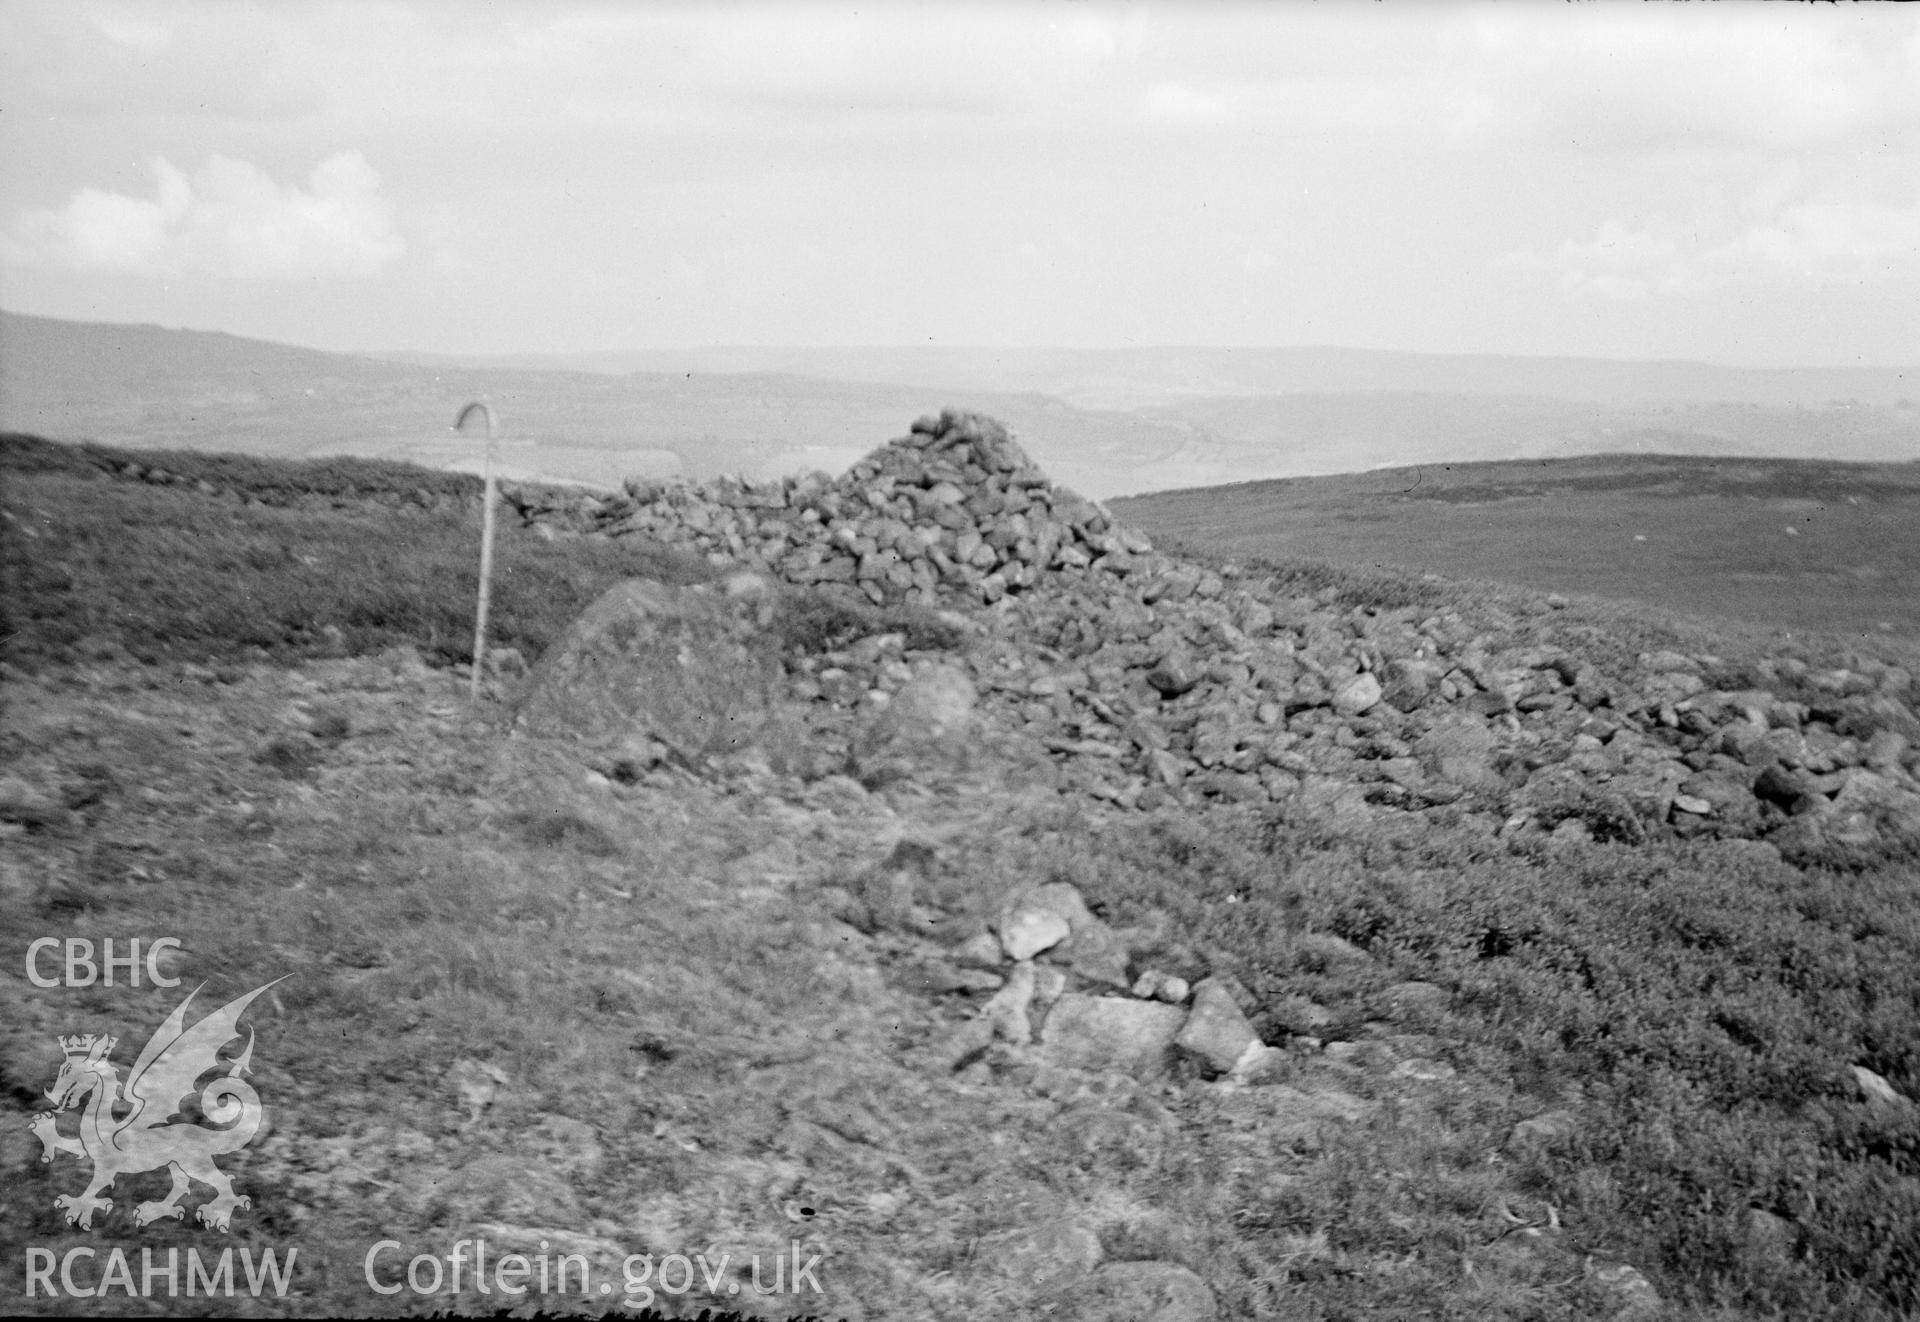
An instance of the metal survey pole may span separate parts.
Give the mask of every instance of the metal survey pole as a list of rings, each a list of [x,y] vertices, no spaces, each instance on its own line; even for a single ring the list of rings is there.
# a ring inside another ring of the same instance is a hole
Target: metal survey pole
[[[471,402],[462,409],[453,427],[457,431],[462,430],[469,419],[477,412],[483,416],[486,424],[486,446],[483,464],[484,480],[482,541],[470,694],[470,704],[477,705],[480,697],[482,674],[486,652],[494,528],[494,511],[496,491],[495,455],[496,419],[490,407],[482,402]]]

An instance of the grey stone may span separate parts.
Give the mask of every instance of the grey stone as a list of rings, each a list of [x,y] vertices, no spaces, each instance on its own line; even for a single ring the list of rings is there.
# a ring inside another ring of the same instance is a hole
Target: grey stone
[[[1809,779],[1805,773],[1788,767],[1779,762],[1773,762],[1764,768],[1756,778],[1752,787],[1755,797],[1791,811],[1810,792]]]
[[[906,779],[931,771],[961,769],[974,762],[977,694],[971,679],[958,666],[938,663],[912,678],[866,721],[854,740],[851,759],[860,779],[867,784]]]
[[[1257,1039],[1250,1043],[1228,1073],[1230,1083],[1242,1086],[1256,1086],[1279,1083],[1292,1074],[1292,1063],[1287,1051],[1260,1043]]]
[[[1510,1132],[1507,1141],[1508,1149],[1517,1154],[1532,1154],[1541,1152],[1578,1132],[1579,1124],[1577,1116],[1571,1110],[1555,1109],[1516,1124]]]
[[[1023,960],[1016,963],[1005,984],[982,1008],[981,1017],[993,1024],[996,1036],[1015,1045],[1027,1045],[1031,1039],[1031,1027],[1027,1013],[1034,997],[1036,983],[1034,966],[1031,962]]]
[[[1156,969],[1149,969],[1142,972],[1129,989],[1132,995],[1140,999],[1154,999],[1158,990],[1168,976],[1163,971]]]
[[[1412,712],[1425,704],[1443,676],[1445,670],[1438,663],[1420,658],[1396,658],[1387,664],[1383,698],[1388,704],[1403,712]]]
[[[1332,704],[1335,711],[1344,717],[1354,717],[1369,711],[1380,702],[1383,696],[1383,689],[1378,679],[1371,672],[1361,674],[1341,685],[1334,694]]]
[[[1445,988],[1423,981],[1403,981],[1388,988],[1382,995],[1382,1002],[1389,1015],[1396,1019],[1418,1020],[1429,1019],[1445,1012],[1451,1001],[1451,994]]]
[[[1303,996],[1291,995],[1279,999],[1267,1008],[1267,1019],[1273,1024],[1294,1035],[1310,1035],[1334,1021],[1335,1017],[1331,1011]]]
[[[1120,1071],[1142,1080],[1161,1077],[1169,1067],[1173,1044],[1187,1017],[1183,1009],[1155,1002],[1069,993],[1056,1000],[1042,1029],[1042,1057],[1054,1064],[1079,1069]]]
[[[1590,1260],[1589,1269],[1592,1279],[1609,1300],[1616,1318],[1654,1317],[1662,1311],[1663,1304],[1658,1292],[1643,1274],[1631,1264],[1595,1258]]]
[[[1030,905],[1021,905],[1001,919],[1000,932],[1001,944],[1007,956],[1016,961],[1028,960],[1066,940],[1072,932],[1068,921],[1057,913]]]
[[[1020,908],[1055,914],[1065,922],[1072,931],[1097,921],[1078,888],[1067,882],[1051,882],[1019,890],[1012,895],[1003,911],[1009,913]]]
[[[1793,1221],[1759,1208],[1748,1208],[1745,1224],[1745,1240],[1748,1251],[1758,1256],[1782,1263],[1790,1260],[1799,1240],[1799,1230]]]
[[[610,746],[641,735],[659,740],[685,758],[704,758],[739,752],[768,740],[778,702],[781,671],[752,602],[729,602],[718,593],[636,579],[611,587],[574,621],[532,669],[515,720],[524,733],[565,738],[583,749]]]
[[[1085,1227],[1068,1223],[1046,1223],[999,1232],[982,1237],[974,1248],[975,1259],[989,1263],[995,1273],[1009,1280],[1022,1283],[1041,1293],[1051,1292],[1083,1279],[1099,1265],[1104,1254],[1098,1236]]]
[[[524,1132],[514,1146],[516,1155],[538,1160],[567,1176],[591,1178],[599,1174],[604,1164],[604,1150],[594,1127],[586,1122],[569,1116],[552,1114],[544,1116],[530,1131]]]
[[[1414,753],[1425,761],[1432,775],[1468,789],[1499,789],[1505,784],[1492,766],[1492,755],[1498,746],[1498,741],[1483,720],[1457,713],[1441,721],[1414,742]]]
[[[1751,830],[1758,825],[1759,802],[1753,794],[1751,784],[1744,779],[1724,772],[1705,772],[1688,777],[1676,787],[1677,793],[1707,803],[1714,820],[1738,831]]]
[[[1851,1072],[1862,1098],[1871,1106],[1884,1109],[1900,1110],[1912,1104],[1892,1086],[1886,1078],[1863,1066],[1853,1064]]]
[[[1048,955],[1050,960],[1063,963],[1080,977],[1112,987],[1124,989],[1128,986],[1127,970],[1130,953],[1125,940],[1100,919],[1091,918],[1076,926],[1071,937]]]
[[[1147,682],[1165,698],[1176,697],[1189,691],[1199,682],[1201,674],[1192,656],[1183,649],[1175,649],[1161,656],[1146,673]]]
[[[1193,1006],[1175,1041],[1176,1047],[1196,1057],[1216,1074],[1228,1073],[1258,1037],[1228,990],[1217,979],[1209,978],[1201,981],[1194,990]]]

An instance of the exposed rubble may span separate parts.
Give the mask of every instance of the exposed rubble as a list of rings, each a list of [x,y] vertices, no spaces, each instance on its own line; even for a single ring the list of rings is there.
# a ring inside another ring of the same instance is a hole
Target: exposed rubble
[[[848,593],[875,604],[907,602],[964,613],[980,634],[964,659],[983,710],[1048,751],[1072,787],[1127,808],[1206,800],[1287,803],[1338,816],[1438,810],[1481,813],[1498,832],[1636,842],[1662,835],[1767,839],[1783,849],[1903,847],[1920,840],[1920,725],[1910,672],[1862,657],[1848,668],[1816,671],[1789,657],[1765,662],[1737,688],[1726,684],[1716,658],[1655,651],[1626,673],[1605,673],[1588,658],[1577,630],[1556,627],[1550,613],[1496,633],[1478,630],[1457,612],[1341,606],[1336,592],[1285,596],[1274,578],[1170,557],[1095,504],[1049,483],[998,421],[949,410],[869,455],[838,480],[815,473],[769,482],[635,483],[611,498],[510,490],[520,515],[557,535],[645,536],[799,586]],[[789,678],[798,696],[840,709],[879,708],[936,660],[909,654],[903,634],[879,634],[839,652],[799,660]]]

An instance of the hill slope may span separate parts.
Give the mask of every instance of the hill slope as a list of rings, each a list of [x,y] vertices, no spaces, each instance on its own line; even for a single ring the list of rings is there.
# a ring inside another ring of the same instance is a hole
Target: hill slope
[[[1536,462],[1456,463],[1164,493],[1112,502],[1117,516],[1161,538],[1241,556],[1306,557],[1524,584],[1537,589],[1639,601],[1698,618],[1731,618],[1791,631],[1920,637],[1920,464],[1848,464],[1808,460],[1607,455]]]
[[[503,655],[471,708],[450,632],[471,592],[475,483],[373,464],[302,466],[6,443],[0,900],[43,932],[181,934],[175,974],[226,998],[294,972],[251,1010],[253,1084],[273,1108],[273,1130],[227,1163],[242,1194],[230,1233],[128,1213],[167,1180],[128,1172],[89,1230],[66,1222],[86,1164],[5,1126],[0,1244],[67,1253],[89,1283],[115,1248],[300,1252],[275,1311],[313,1316],[496,1304],[473,1289],[473,1247],[579,1257],[552,1309],[633,1291],[678,1317],[715,1306],[867,1318],[1429,1316],[1441,1318],[1900,1317],[1920,1306],[1919,1038],[1920,936],[1909,879],[1920,836],[1913,649],[1800,639],[1789,647],[1609,606],[1393,573],[1174,555],[1050,484],[990,421],[942,416],[832,481],[641,488],[614,501],[521,489],[501,532],[499,630],[541,661],[523,682]],[[146,1030],[178,1002],[160,987],[35,988],[15,958],[0,977],[0,1081],[24,1121],[63,1062],[56,1034]],[[769,737],[727,738],[734,710],[651,709],[662,683],[590,684],[575,729],[544,724],[590,636],[612,639],[670,638],[661,670],[745,691],[739,637],[768,668]],[[681,611],[583,633],[569,607],[630,573],[657,580],[617,597]],[[755,1295],[748,1257],[817,1264],[818,1292]],[[405,1290],[407,1256],[467,1254],[464,1285]]]

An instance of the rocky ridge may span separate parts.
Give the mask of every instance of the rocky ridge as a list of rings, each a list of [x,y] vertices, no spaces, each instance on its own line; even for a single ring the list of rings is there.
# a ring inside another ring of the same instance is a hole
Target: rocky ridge
[[[1210,800],[1286,803],[1336,815],[1439,811],[1478,814],[1497,832],[1633,842],[1663,835],[1766,839],[1784,851],[1903,848],[1920,839],[1920,728],[1912,673],[1865,656],[1824,671],[1784,657],[1735,674],[1715,656],[1653,651],[1610,673],[1590,659],[1591,630],[1557,626],[1553,610],[1488,633],[1453,611],[1342,605],[1337,590],[1287,596],[1277,576],[1225,563],[1216,569],[1156,550],[1144,534],[1118,526],[1103,507],[1050,484],[998,421],[949,409],[872,453],[837,480],[815,473],[769,482],[633,483],[617,498],[509,488],[519,515],[555,536],[648,537],[789,583],[879,604],[905,602],[960,611],[983,636],[965,657],[970,677],[999,726],[1019,731],[1048,751],[1072,786],[1126,808]],[[868,636],[846,650],[799,661],[789,679],[797,697],[851,711],[883,704],[928,663],[899,633]]]

